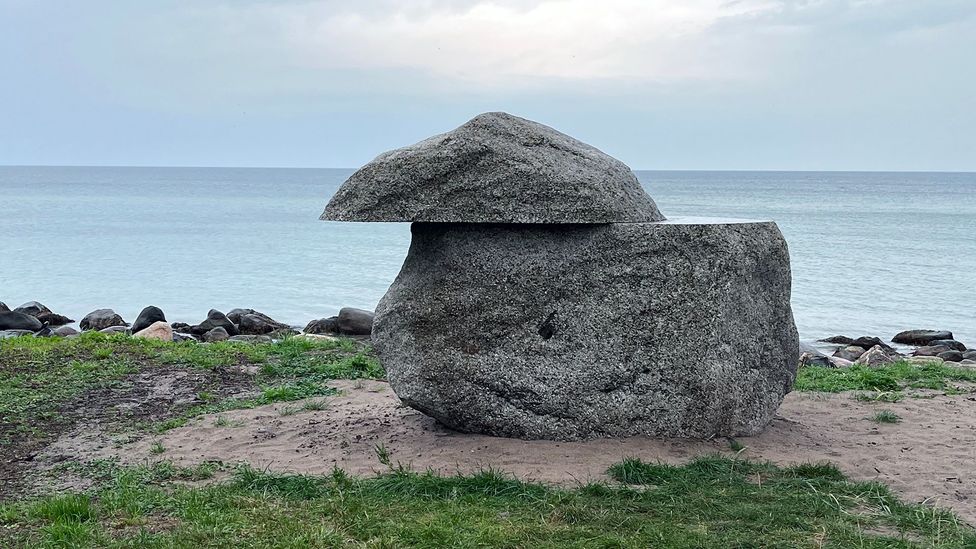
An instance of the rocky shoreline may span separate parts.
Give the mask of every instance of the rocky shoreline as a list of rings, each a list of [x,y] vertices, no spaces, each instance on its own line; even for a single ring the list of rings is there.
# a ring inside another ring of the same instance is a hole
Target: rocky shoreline
[[[126,333],[136,337],[169,341],[194,341],[205,342],[230,341],[254,343],[267,343],[289,336],[313,337],[346,336],[370,336],[374,312],[349,307],[343,308],[334,316],[312,320],[302,329],[277,321],[265,314],[250,308],[237,308],[225,313],[212,308],[204,320],[197,324],[167,321],[164,311],[155,306],[146,306],[131,324],[112,309],[105,308],[92,311],[82,318],[76,329],[71,326],[77,321],[54,312],[40,302],[31,301],[12,309],[0,301],[0,339],[22,336],[47,337],[77,337],[81,332],[94,331],[105,333]]]
[[[282,323],[261,312],[247,308],[237,308],[225,313],[212,308],[201,323],[168,322],[163,311],[156,306],[148,306],[130,323],[112,309],[97,309],[84,316],[74,329],[75,320],[52,311],[42,303],[32,301],[11,309],[0,301],[0,339],[25,335],[40,337],[75,337],[85,331],[98,331],[104,333],[127,333],[133,336],[169,341],[195,341],[204,342],[229,341],[253,343],[267,343],[289,336],[316,338],[340,335],[362,337],[371,335],[374,312],[348,307],[340,309],[337,315],[312,320],[303,328]],[[953,366],[976,367],[976,349],[956,340],[950,330],[915,330],[897,333],[887,342],[876,336],[849,337],[844,335],[831,336],[812,343],[800,342],[799,367],[847,368],[856,365],[873,367],[903,361],[919,365],[946,363]]]
[[[904,331],[894,335],[890,340],[897,348],[875,336],[864,336],[853,338],[843,335],[838,335],[818,340],[831,354],[826,354],[813,345],[801,343],[799,366],[816,366],[834,368],[844,368],[856,365],[865,366],[879,366],[900,361],[921,365],[950,363],[950,365],[976,367],[976,350],[955,339],[952,332],[944,330],[915,329]]]

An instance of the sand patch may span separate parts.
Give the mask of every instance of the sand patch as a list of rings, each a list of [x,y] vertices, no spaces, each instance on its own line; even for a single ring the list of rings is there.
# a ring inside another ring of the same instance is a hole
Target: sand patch
[[[525,479],[562,484],[606,480],[605,469],[625,457],[680,463],[699,455],[714,453],[734,454],[727,440],[699,441],[635,438],[578,442],[526,441],[460,433],[445,428],[420,413],[402,405],[385,382],[334,382],[342,395],[325,398],[326,409],[296,411],[302,402],[274,405],[201,417],[184,427],[119,448],[98,450],[99,458],[110,452],[129,463],[163,459],[187,466],[209,460],[248,463],[257,468],[312,474],[327,474],[335,465],[354,475],[369,475],[383,470],[375,450],[378,444],[386,448],[392,459],[418,470],[430,469],[443,474],[473,471],[489,467],[508,472]],[[954,509],[964,520],[976,525],[976,395],[909,398],[897,403],[868,403],[856,401],[850,394],[794,393],[788,395],[776,418],[762,435],[737,439],[746,448],[740,455],[783,465],[799,462],[832,461],[855,480],[882,480],[907,501],[933,503]],[[880,409],[892,410],[903,418],[900,424],[878,424],[867,419]],[[149,450],[155,441],[162,444],[166,452],[154,455]]]

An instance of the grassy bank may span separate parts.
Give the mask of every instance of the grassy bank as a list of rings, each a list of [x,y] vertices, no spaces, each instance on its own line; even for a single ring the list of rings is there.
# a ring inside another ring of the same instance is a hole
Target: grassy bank
[[[568,490],[521,482],[494,472],[447,478],[395,469],[377,478],[354,479],[337,470],[329,477],[274,475],[244,467],[237,470],[230,481],[190,488],[180,480],[195,473],[163,464],[115,471],[101,489],[85,494],[68,494],[0,506],[0,531],[11,545],[126,547],[351,547],[485,547],[972,547],[976,542],[973,531],[959,525],[950,513],[927,507],[902,505],[882,484],[849,482],[831,465],[812,465],[789,468],[709,456],[679,467],[628,460],[610,469],[611,476],[627,486],[594,484]]]
[[[75,427],[79,422],[94,423],[113,432],[157,432],[183,425],[188,419],[202,414],[334,394],[326,384],[329,380],[384,376],[384,372],[367,347],[352,340],[313,340],[294,338],[271,344],[166,342],[89,332],[73,339],[24,337],[0,340],[0,448],[4,449],[0,467],[0,497],[22,492],[23,473],[35,453],[56,436]]]
[[[609,469],[613,484],[595,484],[566,489],[521,482],[496,472],[446,478],[404,470],[381,447],[376,453],[389,470],[378,478],[351,478],[338,469],[329,477],[282,475],[222,464],[203,464],[188,470],[163,461],[140,467],[122,467],[111,461],[61,463],[60,469],[92,480],[91,488],[33,496],[32,458],[59,434],[90,425],[121,435],[150,435],[181,425],[201,414],[332,395],[328,380],[384,377],[384,372],[367,346],[352,340],[310,340],[294,338],[271,344],[162,342],[89,332],[75,339],[16,338],[0,341],[0,502],[0,546],[183,547],[218,546],[295,547],[440,547],[444,546],[591,547],[976,547],[976,534],[946,510],[902,504],[881,484],[849,482],[833,465],[812,464],[789,468],[720,457],[701,458],[682,467],[626,460]],[[802,391],[853,392],[863,398],[893,400],[933,390],[949,394],[972,391],[976,371],[946,366],[899,363],[878,368],[800,369],[794,389]],[[872,421],[896,424],[899,416],[881,409]],[[152,460],[167,456],[162,446]]]
[[[976,369],[950,366],[945,363],[917,365],[903,360],[895,363],[876,367],[870,367],[857,365],[846,368],[805,367],[799,370],[793,390],[830,392],[855,391],[855,398],[863,400],[896,401],[908,396],[928,396],[932,394],[917,390],[939,391],[948,394],[959,394],[973,392],[972,384],[976,383]]]

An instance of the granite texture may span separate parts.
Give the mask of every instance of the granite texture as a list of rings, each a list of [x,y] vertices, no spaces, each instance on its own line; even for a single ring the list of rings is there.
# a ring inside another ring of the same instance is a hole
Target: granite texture
[[[414,223],[412,243],[401,272],[377,308],[371,337],[396,394],[406,403],[455,429],[501,436],[565,440],[636,435],[700,438],[757,434],[766,426],[794,381],[798,358],[798,340],[789,303],[791,279],[787,246],[774,222],[720,223],[707,224],[631,223],[600,225],[501,225]]]
[[[481,114],[456,129],[409,146],[384,153],[354,173],[338,190],[325,209],[321,219],[344,221],[403,221],[505,223],[590,223],[659,221],[665,219],[626,165],[593,147],[541,124],[504,113]]]

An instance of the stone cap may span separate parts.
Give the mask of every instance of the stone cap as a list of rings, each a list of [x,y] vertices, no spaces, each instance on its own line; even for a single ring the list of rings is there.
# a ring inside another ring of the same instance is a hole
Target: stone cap
[[[401,221],[485,223],[580,223],[651,222],[665,219],[628,166],[595,148],[544,125],[502,112],[480,114],[456,129],[409,146],[383,153],[354,173],[339,189],[326,207],[320,219],[342,221]]]

